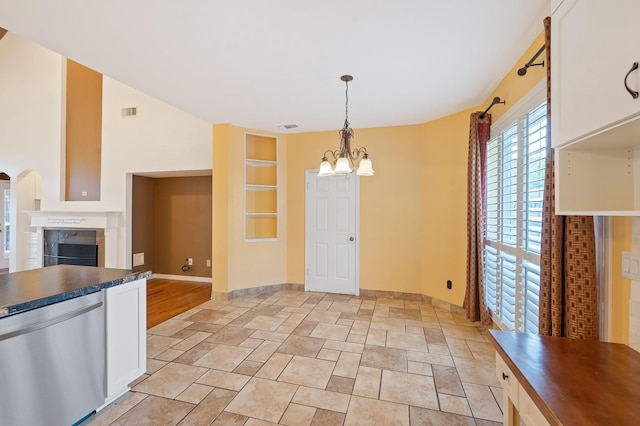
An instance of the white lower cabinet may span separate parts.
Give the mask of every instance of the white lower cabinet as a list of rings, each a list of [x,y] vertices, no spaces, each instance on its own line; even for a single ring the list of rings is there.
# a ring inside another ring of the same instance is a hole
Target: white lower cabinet
[[[146,277],[132,282],[105,289],[106,343],[106,399],[105,406],[130,389],[129,384],[146,372]]]
[[[503,387],[503,425],[518,425],[522,424],[530,426],[547,426],[549,423],[530,397],[526,391],[518,381],[516,377],[500,356],[496,353],[496,374]]]

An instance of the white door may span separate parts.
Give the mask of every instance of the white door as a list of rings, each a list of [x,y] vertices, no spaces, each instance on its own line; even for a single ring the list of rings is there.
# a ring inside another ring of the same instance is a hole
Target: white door
[[[308,170],[306,174],[306,253],[305,257],[306,269],[305,290],[358,295],[359,291],[358,256],[359,249],[358,236],[359,176],[352,174],[339,176],[317,177],[317,171]]]
[[[9,268],[10,253],[9,252],[9,239],[10,233],[9,222],[4,219],[9,219],[5,215],[5,211],[8,211],[9,207],[8,202],[9,197],[10,181],[6,180],[0,180],[0,269],[5,269]],[[4,203],[6,199],[7,203]]]

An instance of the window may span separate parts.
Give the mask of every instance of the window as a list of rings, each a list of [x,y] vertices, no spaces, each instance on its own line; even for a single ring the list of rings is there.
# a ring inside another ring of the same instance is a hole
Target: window
[[[485,297],[493,319],[502,328],[519,332],[538,333],[542,208],[544,189],[546,142],[546,102],[539,100],[542,94],[535,90],[537,96],[512,109],[518,112],[511,112],[491,127],[493,137],[487,144],[486,231],[484,251],[484,269]]]

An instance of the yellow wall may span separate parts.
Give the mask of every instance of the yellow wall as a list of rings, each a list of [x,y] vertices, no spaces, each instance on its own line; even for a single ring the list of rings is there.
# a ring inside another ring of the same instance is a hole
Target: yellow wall
[[[422,272],[422,293],[453,304],[461,306],[464,300],[466,285],[466,229],[467,167],[469,124],[471,110],[458,113],[423,125],[423,135],[422,154],[424,163],[422,176],[423,182],[422,202],[423,206],[421,243],[423,252],[421,264]],[[452,280],[452,290],[447,289],[446,280]]]
[[[214,224],[213,239],[213,292],[230,292],[236,290],[278,284],[287,283],[287,213],[286,209],[287,191],[286,170],[287,136],[280,134],[244,128],[226,124],[213,126],[213,192],[213,220]],[[244,238],[244,137],[246,132],[278,137],[278,191],[279,234],[276,241],[256,242],[247,242]]]
[[[466,261],[466,188],[469,117],[472,111],[484,110],[494,96],[506,99],[508,104],[494,106],[491,112],[495,120],[546,76],[546,68],[531,67],[525,77],[517,76],[516,71],[534,55],[543,43],[542,32],[487,100],[477,107],[419,125],[363,129],[355,129],[354,147],[367,146],[377,175],[360,179],[360,288],[422,294],[462,306],[465,293]],[[280,187],[285,205],[280,208],[280,239],[276,250],[268,243],[243,243],[242,230],[242,145],[244,129],[230,125],[214,126],[214,291],[224,291],[283,282],[303,284],[305,279],[305,170],[317,169],[324,151],[337,148],[339,143],[338,131],[316,132],[279,135]],[[285,256],[286,275],[280,280],[281,256]],[[453,280],[453,289],[446,289],[446,280]],[[247,273],[254,268],[258,273]]]
[[[352,147],[366,146],[377,175],[360,178],[360,289],[421,293],[421,248],[420,233],[422,218],[422,185],[421,172],[423,167],[420,153],[422,140],[421,125],[396,127],[356,129]],[[288,170],[287,179],[289,186],[287,209],[289,214],[288,227],[288,282],[304,284],[305,218],[305,169],[318,169],[324,150],[338,148],[339,140],[338,131],[319,132],[288,135]]]
[[[632,218],[628,217],[614,217],[612,220],[611,240],[612,260],[611,269],[612,273],[611,288],[611,302],[608,309],[611,309],[611,319],[609,340],[613,342],[620,343],[629,344],[629,304],[631,293],[630,280],[623,278],[621,274],[622,268],[622,262],[621,257],[622,251],[631,251],[632,247]]]
[[[540,48],[545,44],[543,31],[508,72],[500,83],[479,109],[483,111],[490,105],[492,99],[497,96],[506,101],[506,104],[497,104],[493,106],[489,112],[492,117],[492,122],[496,122],[499,118],[507,112],[512,105],[513,105],[525,95],[537,84],[546,77],[547,68],[545,62],[545,66],[539,66],[529,67],[525,76],[517,76],[517,70],[530,60]],[[544,51],[535,62],[538,63],[546,59]],[[543,24],[540,23],[541,29]]]

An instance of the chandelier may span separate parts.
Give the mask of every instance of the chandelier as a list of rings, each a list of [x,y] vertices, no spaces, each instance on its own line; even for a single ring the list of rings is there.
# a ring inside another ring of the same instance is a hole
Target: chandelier
[[[345,94],[346,101],[345,106],[345,119],[343,128],[339,131],[340,139],[340,145],[338,150],[325,150],[320,167],[318,176],[329,176],[337,174],[348,174],[354,171],[354,164],[362,156],[357,169],[355,169],[357,175],[364,176],[372,176],[374,172],[370,158],[365,147],[358,148],[351,150],[350,142],[354,136],[354,132],[349,123],[348,118],[348,83],[354,79],[351,75],[342,75],[341,80],[345,82],[346,89]],[[327,154],[330,154],[333,160],[333,164],[329,162]]]

